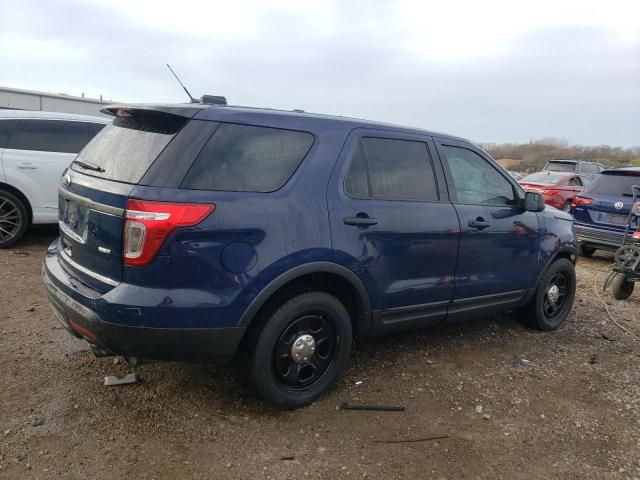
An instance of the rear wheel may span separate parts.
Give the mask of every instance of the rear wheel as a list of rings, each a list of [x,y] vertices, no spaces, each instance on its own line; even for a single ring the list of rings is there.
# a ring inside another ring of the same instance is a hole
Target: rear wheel
[[[521,310],[530,326],[545,331],[557,329],[565,322],[571,310],[575,294],[576,284],[575,269],[573,264],[565,258],[561,258],[552,263],[540,279],[534,297],[530,303]]]
[[[617,274],[612,283],[612,292],[615,298],[619,300],[624,300],[630,297],[634,290],[634,282],[627,279],[625,275]]]
[[[568,213],[570,212],[572,203],[571,202],[570,200],[567,200],[563,205],[561,209],[562,210]]]
[[[274,406],[285,409],[297,408],[311,403],[334,385],[346,366],[350,355],[352,340],[352,332],[349,314],[341,302],[327,293],[317,291],[297,295],[286,302],[267,319],[256,339],[250,362],[250,381],[262,398]]]
[[[0,248],[6,248],[16,243],[24,234],[28,228],[29,218],[26,206],[18,197],[9,192],[0,189]]]
[[[581,245],[579,247],[579,256],[585,257],[589,257],[593,256],[596,251],[596,249],[595,248]]]

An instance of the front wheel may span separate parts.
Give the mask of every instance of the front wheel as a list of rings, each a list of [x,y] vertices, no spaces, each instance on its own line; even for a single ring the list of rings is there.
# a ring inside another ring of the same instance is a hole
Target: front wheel
[[[345,307],[338,299],[324,292],[316,291],[298,295],[288,300],[267,319],[255,342],[250,363],[250,381],[261,397],[277,408],[290,409],[297,408],[311,403],[333,386],[345,368],[350,356],[352,340],[352,329],[349,315]]]
[[[540,279],[533,298],[529,304],[521,309],[531,327],[546,331],[558,329],[566,320],[572,308],[576,287],[575,267],[568,259],[562,258],[552,263]]]

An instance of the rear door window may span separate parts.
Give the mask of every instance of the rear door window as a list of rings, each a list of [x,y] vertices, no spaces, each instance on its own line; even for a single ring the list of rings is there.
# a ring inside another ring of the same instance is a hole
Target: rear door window
[[[352,152],[350,167],[346,177],[344,187],[347,194],[354,198],[418,201],[434,201],[438,200],[435,176],[426,144],[422,142],[368,137],[361,139]]]
[[[11,119],[9,120],[0,120],[0,148],[5,148],[13,130],[16,122],[16,121]]]
[[[313,144],[314,138],[310,133],[273,128],[222,123],[198,155],[181,184],[181,188],[224,191],[269,192],[277,190],[283,186],[293,174],[307,154]]]
[[[445,164],[448,168],[453,185],[453,188],[457,202],[468,204],[511,205],[515,204],[515,194],[513,185],[503,176],[486,160],[476,153],[466,148],[443,145],[441,148],[445,158]]]
[[[7,148],[11,149],[22,150],[68,153],[77,153],[87,144],[90,139],[84,122],[52,120],[19,119],[15,130],[8,143]]]

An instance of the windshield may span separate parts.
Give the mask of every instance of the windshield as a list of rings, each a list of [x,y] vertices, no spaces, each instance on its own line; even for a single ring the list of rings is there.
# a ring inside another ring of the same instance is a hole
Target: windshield
[[[131,117],[118,117],[109,125],[102,130],[80,153],[76,162],[72,164],[72,169],[94,176],[129,183],[138,183],[155,160],[185,123],[187,119],[173,115],[156,112],[137,112]]]
[[[621,172],[618,174],[608,173],[599,175],[588,187],[585,191],[585,193],[595,193],[616,196],[625,196],[632,197],[633,195],[631,187],[634,185],[640,186],[640,172],[632,174],[623,174]]]
[[[561,181],[565,177],[562,175],[558,175],[548,171],[546,172],[537,172],[526,176],[520,179],[519,182],[524,182],[542,184],[548,185],[555,184]]]

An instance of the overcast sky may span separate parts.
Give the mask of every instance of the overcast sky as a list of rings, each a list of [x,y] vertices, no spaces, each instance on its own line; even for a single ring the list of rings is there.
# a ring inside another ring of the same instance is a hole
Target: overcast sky
[[[290,2],[236,0],[224,2],[105,0],[0,0],[0,85],[96,97],[135,102],[184,102],[186,97],[164,64],[170,63],[195,97],[205,93],[225,95],[232,104],[306,110],[393,122],[460,135],[478,142],[523,142],[547,136],[564,138],[572,143],[626,146],[640,145],[640,0],[471,1],[465,2],[380,1]]]

